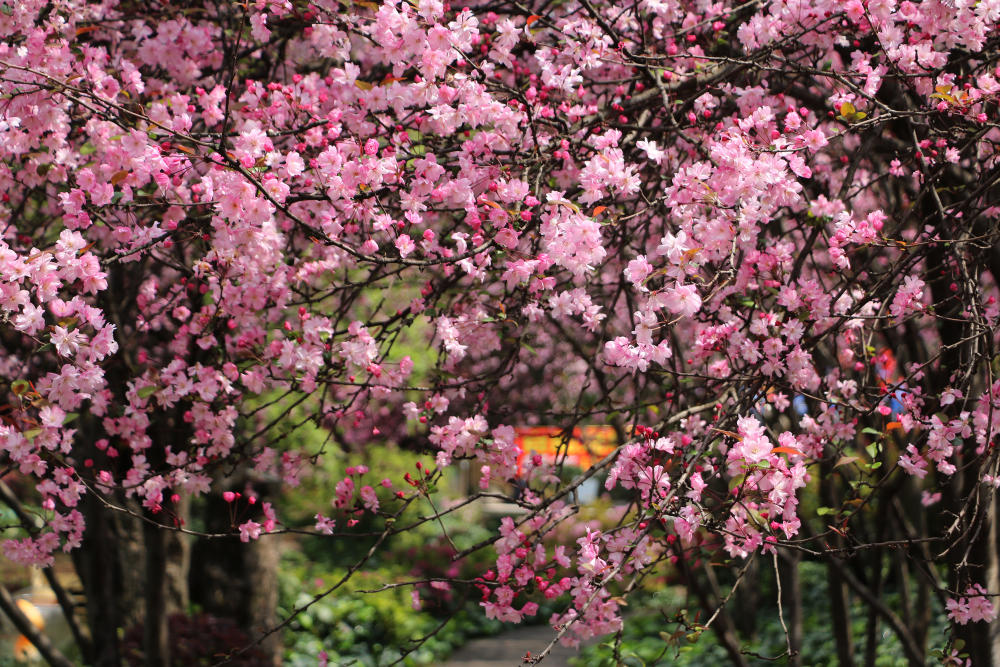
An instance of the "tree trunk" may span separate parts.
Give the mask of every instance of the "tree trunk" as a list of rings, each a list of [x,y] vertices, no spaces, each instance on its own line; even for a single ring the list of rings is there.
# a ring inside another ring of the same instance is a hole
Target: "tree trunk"
[[[695,593],[706,613],[715,613],[712,611],[718,609],[718,613],[711,627],[720,643],[726,651],[732,664],[738,667],[748,667],[749,665],[741,651],[739,639],[730,615],[724,608],[720,608],[722,597],[711,564],[705,563],[704,569],[711,593],[707,592],[696,575],[687,565],[683,565],[683,572],[690,587]]]
[[[280,554],[279,536],[259,540],[246,548],[246,578],[254,583],[249,589],[249,625],[251,638],[255,639],[274,627],[278,622],[277,612],[278,600],[277,572]],[[260,644],[261,650],[275,667],[282,665],[282,656],[281,633],[273,633]]]
[[[831,613],[838,663],[842,667],[853,667],[853,642],[850,624],[849,604],[847,600],[846,584],[838,571],[834,568],[827,566],[827,581],[829,592]]]
[[[113,556],[118,564],[118,574],[117,591],[121,626],[127,629],[142,623],[144,616],[144,580],[146,551],[144,544],[144,530],[139,519],[132,515],[104,509],[110,516],[110,522],[114,527],[117,539]],[[132,512],[139,513],[142,509],[134,499],[119,498],[115,499]]]
[[[851,626],[850,610],[845,580],[838,569],[828,562],[826,570],[832,624],[839,667],[853,667],[854,663],[853,654],[854,650]],[[839,507],[833,486],[832,465],[824,463],[820,479],[820,494],[823,504],[829,507]],[[831,546],[837,547],[843,546],[840,536],[833,538]]]
[[[187,614],[190,608],[190,595],[188,581],[191,563],[191,537],[178,531],[168,531],[165,535],[166,561],[166,609],[168,615],[179,614]],[[189,495],[181,495],[180,500],[172,505],[173,510],[178,518],[183,519],[189,518],[191,501]]]
[[[145,567],[145,615],[143,627],[143,638],[144,664],[148,667],[170,667],[170,651],[167,604],[166,549],[166,537],[162,528],[150,523],[144,523],[144,542],[146,550]]]
[[[72,552],[75,569],[83,585],[86,602],[87,619],[91,636],[91,655],[84,656],[87,663],[96,667],[120,667],[121,659],[118,633],[121,623],[118,590],[120,586],[120,577],[117,571],[118,559],[117,539],[110,516],[98,499],[89,494],[83,498],[80,508],[85,517],[87,526],[81,547]]]
[[[803,613],[801,582],[799,567],[801,560],[801,552],[785,549],[778,551],[784,565],[777,575],[781,577],[782,587],[782,605],[788,632],[788,641],[792,653],[789,657],[788,662],[789,667],[798,667],[802,665],[802,657]]]
[[[865,640],[865,652],[864,663],[866,667],[875,667],[879,637],[879,617],[875,607],[869,606]],[[873,549],[872,577],[874,588],[873,592],[875,596],[881,597],[883,592],[883,578],[881,572],[881,552]]]
[[[236,620],[253,641],[278,624],[277,611],[278,592],[277,577],[281,541],[279,537],[271,536],[246,544],[235,537],[199,541],[193,545],[189,584],[193,602],[201,607],[206,613]],[[210,532],[225,532],[233,529],[229,517],[230,505],[220,495],[207,495],[200,506],[205,529]],[[276,633],[263,641],[260,648],[275,665],[280,665],[282,656],[280,633]],[[253,480],[248,483],[257,491],[257,508],[275,491],[275,485],[269,480]],[[246,488],[246,479],[233,475],[233,488]]]
[[[733,622],[739,632],[744,636],[752,636],[757,630],[757,612],[760,608],[761,602],[761,566],[754,558],[751,562],[747,563],[742,584],[730,602],[734,611]]]

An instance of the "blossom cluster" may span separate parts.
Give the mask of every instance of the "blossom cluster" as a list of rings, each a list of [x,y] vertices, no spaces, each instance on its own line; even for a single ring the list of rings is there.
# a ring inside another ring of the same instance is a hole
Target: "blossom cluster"
[[[48,566],[57,550],[80,546],[87,514],[133,504],[149,521],[184,531],[179,498],[233,492],[232,478],[249,471],[253,513],[232,518],[231,533],[247,543],[279,530],[279,503],[251,487],[262,479],[293,489],[336,449],[364,453],[373,442],[408,443],[435,463],[397,480],[357,466],[332,483],[307,529],[335,540],[367,515],[388,533],[414,498],[434,493],[433,481],[464,464],[479,472],[477,493],[507,492],[529,517],[501,524],[494,569],[477,580],[489,616],[513,622],[539,613],[534,596],[570,600],[570,610],[549,620],[572,642],[616,630],[622,620],[614,589],[654,562],[709,548],[734,561],[773,551],[804,533],[803,492],[817,475],[844,485],[846,506],[868,504],[860,488],[887,488],[890,474],[918,487],[930,507],[962,469],[974,483],[960,502],[994,492],[1000,382],[993,379],[1000,305],[993,259],[1000,209],[991,198],[1000,147],[1000,71],[994,61],[1000,1],[795,0],[754,4],[643,0],[631,12],[609,2],[544,3],[537,9],[480,2],[461,7],[436,0],[339,3],[262,0],[241,4],[236,22],[212,2],[184,6],[35,0],[7,4],[0,15],[0,391],[0,465],[29,480],[45,523],[4,542],[3,554],[21,563]],[[583,475],[603,476],[605,491],[630,498],[629,513],[614,526],[589,526],[558,546],[550,542],[573,512],[564,499],[581,484],[561,477],[567,447],[551,461],[522,450],[515,428],[550,422],[570,433],[581,424],[605,423],[617,433],[616,449]],[[948,606],[956,623],[992,618],[986,591],[977,587]],[[838,535],[857,513],[842,512]],[[969,522],[980,514],[947,508]]]

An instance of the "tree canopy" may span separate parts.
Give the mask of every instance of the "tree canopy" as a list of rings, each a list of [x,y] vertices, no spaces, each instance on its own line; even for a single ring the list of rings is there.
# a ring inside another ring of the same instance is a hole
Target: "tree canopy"
[[[145,524],[147,617],[164,598],[167,534],[255,541],[294,531],[365,542],[369,548],[347,574],[360,570],[391,536],[459,510],[439,503],[431,516],[417,511],[450,468],[471,467],[479,483],[468,504],[501,497],[520,508],[491,539],[451,557],[487,550],[493,565],[473,582],[435,582],[471,588],[491,617],[514,622],[534,617],[545,599],[569,603],[548,620],[565,643],[618,631],[625,599],[652,573],[675,570],[709,611],[705,618],[736,664],[743,659],[711,568],[726,565],[737,587],[748,562],[826,562],[831,582],[831,628],[849,646],[845,599],[855,595],[898,637],[913,663],[937,647],[989,664],[1000,582],[997,546],[998,357],[1000,0],[496,1],[460,7],[436,0],[30,1],[0,3],[0,386],[0,475],[28,482],[40,510],[20,515],[21,534],[2,543],[5,557],[46,568],[59,550],[72,551],[89,598],[106,585],[113,516],[133,516]],[[420,467],[388,478],[377,461],[349,469],[305,524],[287,521],[273,485],[288,491],[310,478],[321,458],[364,449],[391,442],[420,455]],[[927,624],[882,602],[883,572],[897,572],[947,609],[958,645],[926,646]],[[617,525],[570,537],[579,487],[594,477],[623,504]],[[574,428],[609,425],[618,437],[612,451],[575,475],[564,469]],[[116,664],[119,619],[88,598],[88,661]],[[520,450],[517,427],[558,428],[565,445],[555,457]],[[188,525],[185,503],[221,493],[222,530]],[[166,623],[146,620],[145,655],[169,654]]]

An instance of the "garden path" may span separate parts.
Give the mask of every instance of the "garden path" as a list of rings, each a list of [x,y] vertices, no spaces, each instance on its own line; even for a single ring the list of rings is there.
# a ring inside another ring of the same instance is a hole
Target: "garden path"
[[[482,638],[473,640],[456,651],[442,667],[519,667],[525,664],[522,659],[528,651],[535,656],[545,648],[554,636],[554,632],[549,626],[530,626],[517,628],[493,637]],[[541,664],[545,667],[569,667],[569,658],[578,656],[578,649],[567,647],[557,644]]]

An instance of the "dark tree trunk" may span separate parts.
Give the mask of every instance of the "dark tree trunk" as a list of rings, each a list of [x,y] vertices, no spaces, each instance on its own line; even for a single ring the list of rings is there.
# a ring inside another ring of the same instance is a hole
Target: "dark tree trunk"
[[[189,586],[192,601],[209,614],[236,620],[254,641],[277,624],[277,603],[278,599],[277,572],[280,554],[280,537],[266,537],[247,544],[234,537],[198,541],[193,545],[189,575]],[[230,522],[230,506],[218,494],[204,497],[201,507],[202,520],[208,532],[226,532],[234,529]],[[259,648],[276,666],[281,664],[280,633],[275,633],[263,641]],[[267,481],[256,480],[249,482],[258,493],[257,508],[273,491],[273,484]],[[234,489],[246,488],[246,479],[237,477],[232,481]]]
[[[170,531],[165,534],[166,564],[166,608],[168,615],[188,613],[190,606],[190,595],[188,583],[191,561],[191,537],[178,531]],[[189,517],[191,504],[190,497],[186,494],[180,496],[180,500],[176,503],[172,503],[172,510],[177,517],[185,520]]]
[[[145,564],[145,615],[143,627],[143,638],[144,664],[148,667],[170,667],[170,651],[167,604],[166,549],[166,537],[162,528],[148,522],[144,526],[144,542],[146,551]]]
[[[725,608],[720,608],[722,597],[715,575],[710,564],[704,564],[704,568],[706,581],[710,590],[706,590],[706,586],[700,581],[696,574],[682,558],[679,562],[686,583],[690,590],[694,592],[704,610],[711,614],[718,608],[718,613],[711,627],[720,643],[726,651],[732,664],[738,667],[748,667],[748,662],[741,652],[740,643],[733,621]]]
[[[854,647],[851,627],[850,608],[848,599],[846,582],[839,570],[828,563],[826,571],[832,626],[839,667],[854,667]],[[838,500],[833,486],[832,465],[824,462],[820,478],[820,494],[823,504],[829,507],[839,507]],[[842,547],[842,539],[838,536],[831,540],[831,547]]]
[[[280,558],[279,537],[261,539],[246,548],[246,577],[255,584],[249,587],[249,625],[251,638],[255,639],[274,627],[278,622],[277,612],[278,600],[277,572]],[[273,633],[261,643],[260,649],[276,667],[282,665],[281,633]]]
[[[81,547],[72,552],[75,567],[84,589],[88,625],[91,636],[91,654],[85,657],[88,664],[98,667],[119,667],[121,659],[118,631],[122,624],[119,603],[120,576],[117,570],[118,560],[117,540],[110,517],[98,499],[89,494],[81,501],[81,511],[85,516],[87,527]]]
[[[794,550],[780,550],[780,562],[784,565],[779,569],[782,585],[782,604],[788,632],[788,640],[792,653],[787,664],[791,667],[798,667],[802,665],[803,609],[801,583],[799,568],[801,561],[801,553]]]
[[[737,630],[745,636],[751,636],[756,632],[758,611],[761,603],[761,568],[757,560],[753,559],[746,566],[743,582],[730,603],[734,608],[733,621]]]
[[[105,510],[111,515],[110,522],[114,526],[117,537],[115,557],[118,563],[119,580],[118,585],[118,602],[121,616],[120,621],[122,627],[127,629],[142,623],[144,616],[145,560],[146,554],[141,520],[130,514]],[[139,513],[143,510],[134,499],[119,498],[117,501],[134,513]]]

